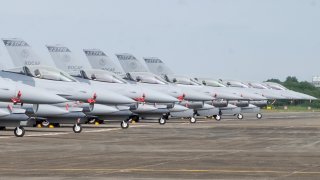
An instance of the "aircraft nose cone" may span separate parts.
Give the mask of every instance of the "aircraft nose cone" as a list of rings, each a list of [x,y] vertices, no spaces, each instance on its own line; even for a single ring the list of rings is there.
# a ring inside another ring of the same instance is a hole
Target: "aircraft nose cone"
[[[241,96],[235,93],[229,92],[217,92],[216,94],[215,92],[215,96],[217,99],[221,99],[234,100],[239,100],[243,99],[243,96]]]
[[[145,100],[146,102],[155,103],[170,103],[176,102],[180,101],[176,98],[167,94],[156,91],[149,90],[145,92]]]
[[[300,93],[303,98],[303,99],[308,100],[315,100],[318,99],[314,97],[306,94]]]
[[[214,99],[215,99],[215,98],[207,94],[201,92],[191,91],[187,91],[184,93],[185,95],[184,99],[186,100],[193,101],[210,101]]]
[[[267,98],[262,96],[262,95],[255,94],[251,93],[242,93],[242,95],[244,99],[255,100],[267,100]]]
[[[285,97],[279,94],[280,95],[273,93],[265,92],[263,93],[264,97],[266,97],[268,99],[285,99]]]
[[[101,90],[97,90],[96,93],[96,101],[97,103],[106,104],[131,104],[137,102],[132,99],[123,95],[110,91],[106,90],[100,91]]]
[[[309,100],[317,100],[317,98],[312,96],[309,96]]]
[[[31,96],[30,102],[30,104],[33,99],[35,104],[37,101],[38,103],[39,104],[53,104],[58,103],[67,102],[68,100],[62,97],[52,93],[50,94],[47,92],[41,92],[41,94],[38,90],[37,93],[37,98],[34,98],[34,100]],[[25,102],[25,100],[22,101]]]
[[[17,88],[20,92],[21,93],[20,97],[21,101],[25,103],[38,104],[53,104],[58,103],[67,102],[68,100],[49,91],[43,89],[30,86],[21,84],[17,84]]]
[[[310,99],[306,98],[305,94],[300,93],[290,90],[285,90],[283,93],[283,95],[292,98],[290,99],[304,100],[308,100]]]

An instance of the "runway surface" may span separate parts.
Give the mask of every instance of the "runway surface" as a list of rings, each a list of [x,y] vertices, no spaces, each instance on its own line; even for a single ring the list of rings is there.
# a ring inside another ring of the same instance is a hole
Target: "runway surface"
[[[24,138],[15,138],[11,128],[0,132],[0,179],[72,179],[76,178],[83,179],[93,178],[98,179],[242,179],[320,179],[320,113],[309,113],[264,113],[263,119],[258,120],[252,115],[247,115],[244,120],[238,120],[233,117],[226,117],[219,122],[211,119],[198,119],[197,124],[191,124],[186,120],[169,120],[167,124],[161,126],[155,121],[144,121],[130,125],[129,129],[121,130],[119,123],[109,123],[98,126],[92,125],[85,125],[82,134],[74,134],[69,124],[61,128],[28,128]]]

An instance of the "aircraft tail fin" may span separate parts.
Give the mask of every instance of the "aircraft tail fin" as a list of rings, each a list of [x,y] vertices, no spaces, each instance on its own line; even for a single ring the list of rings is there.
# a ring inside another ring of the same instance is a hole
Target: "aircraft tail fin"
[[[116,54],[116,56],[118,59],[123,69],[126,73],[131,72],[148,72],[148,70],[137,58],[132,55],[127,53],[124,53],[120,54]]]
[[[2,40],[11,58],[13,65],[16,67],[28,65],[39,65],[43,63],[41,60],[33,50],[31,46],[26,42],[23,40],[19,38],[4,38]]]
[[[115,73],[115,74],[119,75],[123,75],[125,74],[122,68],[114,62],[102,51],[98,49],[85,49],[83,50],[88,60],[92,67],[96,69],[100,69]]]
[[[61,69],[66,72],[72,75],[76,75],[75,76],[79,75],[81,70],[85,67],[88,67],[85,65],[79,60],[76,59],[70,50],[70,49],[65,46],[61,45],[46,45],[47,48],[57,68]]]
[[[156,57],[145,57],[143,58],[149,69],[152,73],[159,75],[169,75],[174,74],[170,68],[164,63],[163,62],[163,61]]]

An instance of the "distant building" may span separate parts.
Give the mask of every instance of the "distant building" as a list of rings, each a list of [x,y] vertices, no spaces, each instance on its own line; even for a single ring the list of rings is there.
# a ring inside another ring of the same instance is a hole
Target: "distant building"
[[[312,80],[312,84],[316,87],[320,88],[320,76],[314,76]]]

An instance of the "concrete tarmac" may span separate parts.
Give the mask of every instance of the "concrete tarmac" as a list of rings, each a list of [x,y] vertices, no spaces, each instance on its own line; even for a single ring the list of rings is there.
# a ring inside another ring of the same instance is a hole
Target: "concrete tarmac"
[[[21,138],[14,137],[12,129],[8,129],[0,132],[0,179],[93,179],[219,179],[320,179],[320,113],[313,113],[264,113],[263,119],[258,120],[252,115],[246,115],[245,119],[239,121],[233,117],[227,117],[219,122],[212,119],[198,119],[197,124],[191,124],[186,120],[169,120],[167,124],[161,126],[155,121],[144,121],[135,124],[131,124],[129,129],[121,130],[119,123],[109,123],[98,126],[92,125],[85,125],[82,133],[74,134],[70,125],[52,129],[46,128],[28,128],[25,137]]]

